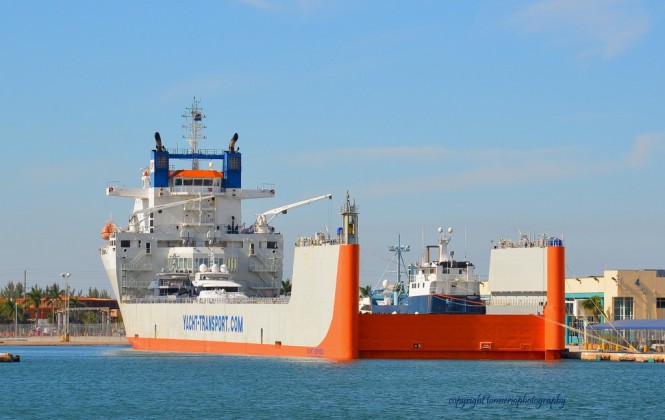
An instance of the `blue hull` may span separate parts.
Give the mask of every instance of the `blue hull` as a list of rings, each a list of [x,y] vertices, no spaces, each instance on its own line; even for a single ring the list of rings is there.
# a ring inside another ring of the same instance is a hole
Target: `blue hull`
[[[372,304],[372,314],[391,314],[393,313],[404,314],[486,314],[485,307],[480,300],[478,296],[462,296],[446,297],[434,295],[428,295],[424,296],[413,296],[405,299],[397,305],[382,305]]]

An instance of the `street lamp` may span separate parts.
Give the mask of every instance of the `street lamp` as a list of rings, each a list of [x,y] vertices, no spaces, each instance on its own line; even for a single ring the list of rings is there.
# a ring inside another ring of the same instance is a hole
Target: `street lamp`
[[[71,273],[66,272],[68,273],[60,273],[61,277],[66,280],[66,306],[65,329],[65,334],[63,338],[63,341],[69,342],[70,341],[69,332],[69,282],[68,280],[71,275]]]
[[[15,328],[14,337],[17,338],[18,336],[18,308],[17,297],[14,298],[15,310]]]

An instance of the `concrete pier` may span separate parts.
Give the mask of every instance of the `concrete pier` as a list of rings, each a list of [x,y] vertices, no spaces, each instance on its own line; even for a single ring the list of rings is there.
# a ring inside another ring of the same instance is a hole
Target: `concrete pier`
[[[571,359],[593,361],[633,362],[658,363],[665,363],[665,353],[652,353],[615,352],[591,350],[579,350],[570,348],[563,352],[561,358],[564,359]]]
[[[70,336],[68,341],[62,340],[61,336],[32,336],[34,337],[0,338],[0,347],[5,346],[102,346],[106,345],[113,346],[130,346],[129,342],[125,336]]]

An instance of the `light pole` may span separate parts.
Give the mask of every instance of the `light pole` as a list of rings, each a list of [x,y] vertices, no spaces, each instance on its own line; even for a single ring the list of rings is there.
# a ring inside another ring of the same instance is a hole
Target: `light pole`
[[[65,329],[65,333],[63,337],[63,341],[69,342],[70,341],[69,332],[69,282],[68,280],[71,275],[71,274],[67,272],[68,273],[60,273],[61,277],[66,280],[66,306]]]

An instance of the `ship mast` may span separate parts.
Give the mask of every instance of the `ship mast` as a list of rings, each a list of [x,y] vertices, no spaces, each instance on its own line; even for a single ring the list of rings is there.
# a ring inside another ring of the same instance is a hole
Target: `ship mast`
[[[198,153],[198,144],[199,140],[207,139],[207,136],[203,135],[203,130],[207,127],[202,123],[202,119],[207,117],[202,111],[200,107],[200,100],[198,100],[194,97],[191,107],[185,108],[190,112],[182,115],[185,121],[182,127],[188,131],[181,137],[189,142],[190,149],[190,153],[194,154]],[[199,169],[199,159],[192,159],[192,169],[196,170]]]

